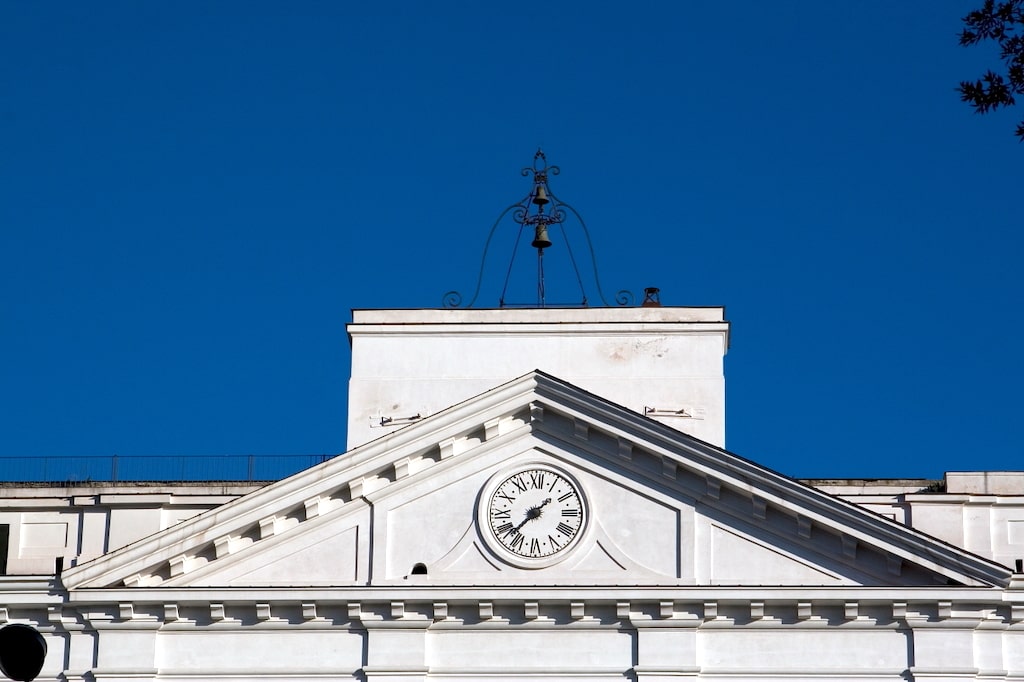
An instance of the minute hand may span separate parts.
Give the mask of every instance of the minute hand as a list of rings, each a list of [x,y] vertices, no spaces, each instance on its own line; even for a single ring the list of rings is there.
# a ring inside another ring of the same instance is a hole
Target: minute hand
[[[527,510],[525,519],[510,532],[517,532],[527,523],[532,520],[540,517],[542,512],[541,511],[543,507],[551,502],[551,498],[547,498],[539,505],[531,508]]]

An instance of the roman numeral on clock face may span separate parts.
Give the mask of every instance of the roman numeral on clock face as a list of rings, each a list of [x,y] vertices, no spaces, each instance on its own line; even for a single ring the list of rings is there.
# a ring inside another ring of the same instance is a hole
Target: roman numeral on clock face
[[[571,537],[574,529],[570,526],[564,522],[560,522],[556,527],[556,530],[564,535]]]
[[[540,543],[536,538],[532,538],[530,542],[530,547],[529,552],[531,556],[538,556],[540,553]]]
[[[566,508],[561,510],[561,517],[580,517],[580,508]]]

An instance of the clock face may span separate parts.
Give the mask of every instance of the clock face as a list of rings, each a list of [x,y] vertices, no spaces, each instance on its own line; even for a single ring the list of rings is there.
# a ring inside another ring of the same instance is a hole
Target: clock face
[[[520,470],[500,481],[487,500],[486,518],[491,534],[504,549],[517,557],[532,560],[548,559],[568,549],[580,537],[585,521],[585,508],[583,498],[577,485],[566,476],[554,470],[537,466]]]

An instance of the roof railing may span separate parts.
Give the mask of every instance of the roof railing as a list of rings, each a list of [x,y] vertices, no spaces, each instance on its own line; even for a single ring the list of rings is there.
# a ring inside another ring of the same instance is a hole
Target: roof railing
[[[51,483],[65,486],[103,482],[133,482],[242,481],[246,482],[278,480],[331,459],[337,455],[167,455],[54,456],[32,457],[0,456],[0,482]]]

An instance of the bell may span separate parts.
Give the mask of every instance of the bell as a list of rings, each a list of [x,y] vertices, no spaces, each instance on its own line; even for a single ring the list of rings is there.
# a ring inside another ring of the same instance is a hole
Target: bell
[[[544,185],[538,185],[537,190],[533,199],[533,202],[535,205],[542,206],[550,202],[549,201]]]
[[[543,249],[551,246],[552,242],[550,241],[546,223],[540,222],[535,226],[535,237],[531,245],[538,249]]]

